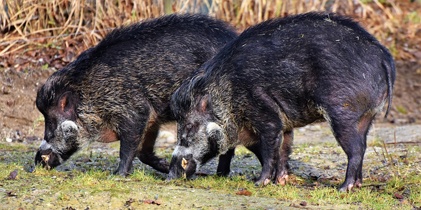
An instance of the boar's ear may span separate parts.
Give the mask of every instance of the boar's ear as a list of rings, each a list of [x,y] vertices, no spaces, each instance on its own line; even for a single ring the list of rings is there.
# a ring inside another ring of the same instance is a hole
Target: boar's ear
[[[58,105],[60,112],[67,112],[71,110],[74,110],[76,105],[76,101],[74,95],[71,93],[73,92],[68,91],[61,95],[58,102]]]
[[[205,112],[209,111],[210,107],[210,96],[207,94],[201,98],[199,106],[199,110],[201,113],[205,113]]]

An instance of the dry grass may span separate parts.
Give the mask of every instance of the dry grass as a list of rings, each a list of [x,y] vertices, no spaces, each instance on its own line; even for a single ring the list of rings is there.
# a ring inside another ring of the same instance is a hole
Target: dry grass
[[[421,1],[399,0],[262,0],[183,0],[179,1],[165,0],[125,0],[121,1],[107,0],[83,0],[79,1],[61,0],[3,0],[0,6],[0,59],[0,66],[6,67],[20,65],[25,61],[19,62],[19,56],[23,56],[23,58],[42,65],[54,63],[59,58],[58,65],[64,65],[82,51],[95,44],[109,31],[113,28],[142,20],[146,18],[152,18],[171,13],[205,13],[229,22],[240,30],[270,18],[312,11],[330,11],[350,16],[361,22],[369,32],[373,33],[379,40],[389,48],[397,59],[406,60],[416,60],[419,53],[421,44]]]

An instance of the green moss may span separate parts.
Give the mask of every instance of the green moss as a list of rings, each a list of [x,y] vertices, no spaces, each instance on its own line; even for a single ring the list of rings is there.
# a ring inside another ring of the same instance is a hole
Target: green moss
[[[420,15],[417,11],[413,11],[409,13],[408,13],[405,18],[406,23],[407,22],[410,22],[416,24],[420,24],[421,22],[421,13]]]
[[[396,110],[400,113],[403,114],[407,114],[408,112],[406,108],[402,106],[396,106]]]

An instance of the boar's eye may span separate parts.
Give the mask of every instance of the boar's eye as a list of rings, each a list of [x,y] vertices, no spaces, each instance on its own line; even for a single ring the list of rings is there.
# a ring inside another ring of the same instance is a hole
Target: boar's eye
[[[178,137],[179,135],[180,145],[183,146],[188,147],[190,144],[190,140],[191,142],[193,138],[197,131],[197,126],[194,126],[196,125],[191,123],[187,123],[183,126],[180,127],[183,129],[179,130]]]
[[[189,124],[191,123],[187,124],[186,123],[185,130],[187,134],[187,136],[190,136],[190,134],[194,128],[192,127],[194,127],[193,124]]]
[[[186,126],[186,130],[191,130],[193,126],[192,124],[187,124]]]
[[[185,128],[186,132],[186,138],[191,138],[197,134],[198,130],[200,124],[197,122],[193,123],[188,123]]]

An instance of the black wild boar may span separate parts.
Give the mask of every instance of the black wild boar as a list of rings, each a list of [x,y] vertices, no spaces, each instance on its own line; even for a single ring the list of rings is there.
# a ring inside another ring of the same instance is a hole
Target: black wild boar
[[[255,184],[266,185],[274,178],[275,183],[285,184],[288,174],[288,162],[293,136],[293,128],[324,120],[328,121],[338,142],[348,157],[348,164],[345,181],[339,189],[344,191],[361,186],[363,159],[366,147],[366,137],[370,126],[376,114],[380,112],[386,101],[388,105],[386,115],[390,107],[395,73],[394,61],[387,49],[353,20],[335,14],[308,13],[299,15],[269,20],[246,30],[236,39],[228,44],[214,57],[200,68],[199,73],[184,82],[171,98],[171,106],[178,123],[178,141],[170,165],[169,179],[184,175],[191,176],[199,166],[204,164],[210,159],[229,150],[229,155],[225,155],[225,165],[229,165],[232,148],[241,143],[254,152],[262,165],[262,171]]]
[[[170,15],[117,29],[108,34],[98,45],[84,52],[73,62],[53,74],[39,90],[36,99],[36,106],[45,117],[45,135],[35,159],[36,164],[41,163],[46,167],[53,168],[66,160],[87,142],[94,140],[105,142],[120,140],[120,162],[116,173],[123,175],[128,174],[131,168],[133,159],[137,156],[142,162],[151,166],[160,172],[168,173],[169,165],[164,159],[157,157],[154,153],[154,145],[161,124],[175,120],[170,111],[170,96],[189,75],[203,63],[211,58],[226,43],[236,37],[234,30],[223,22],[201,15]]]

